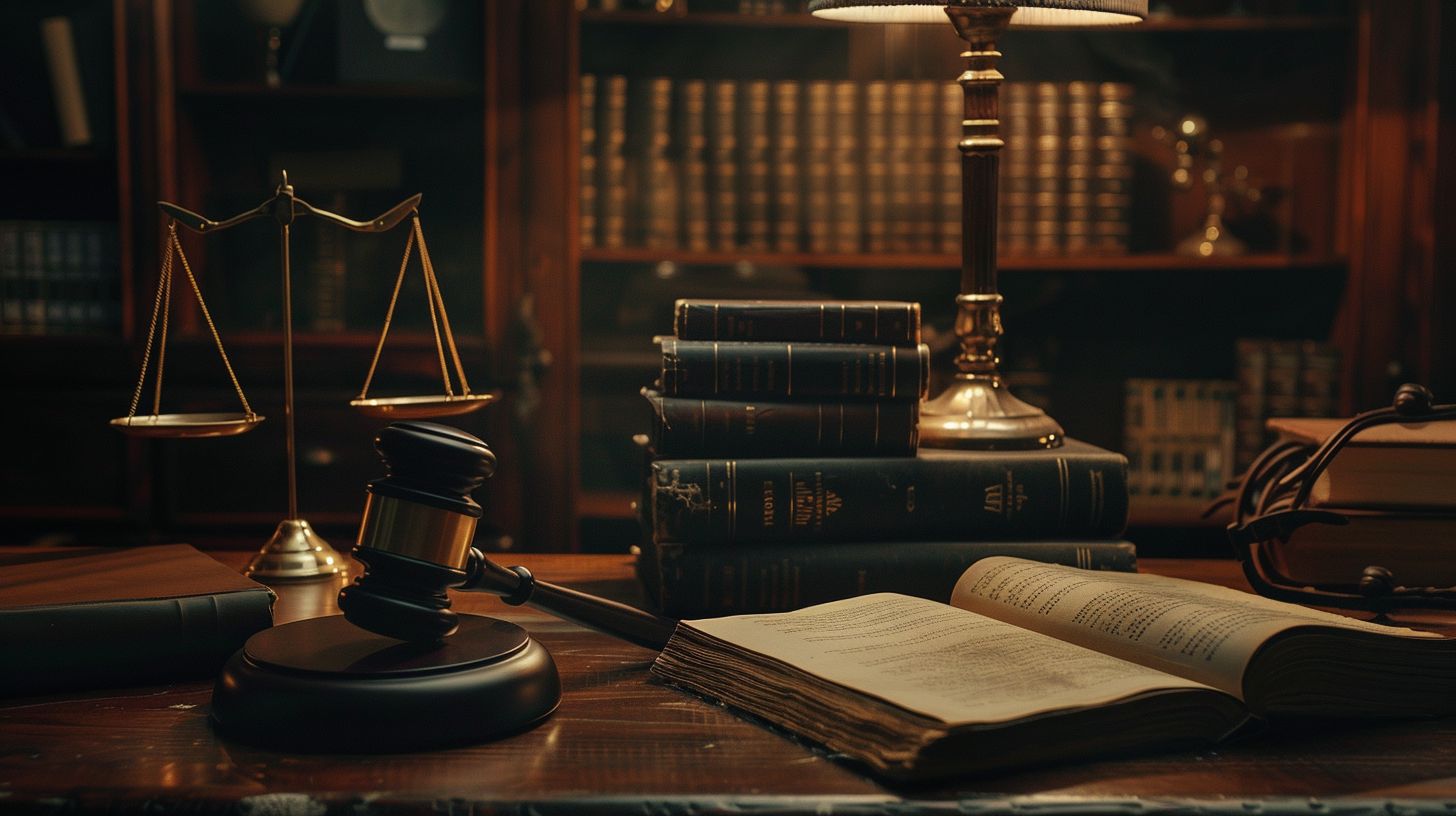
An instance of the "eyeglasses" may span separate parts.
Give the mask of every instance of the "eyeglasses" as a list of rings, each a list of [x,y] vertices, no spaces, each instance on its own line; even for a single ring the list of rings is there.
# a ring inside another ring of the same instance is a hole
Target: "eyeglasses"
[[[1339,509],[1311,506],[1311,494],[1319,478],[1358,434],[1381,425],[1456,421],[1456,404],[1436,405],[1428,388],[1408,383],[1397,390],[1392,406],[1357,415],[1318,446],[1296,441],[1282,441],[1262,452],[1242,478],[1236,492],[1228,535],[1249,582],[1260,595],[1286,601],[1331,607],[1375,611],[1402,608],[1456,608],[1456,517],[1448,513]]]

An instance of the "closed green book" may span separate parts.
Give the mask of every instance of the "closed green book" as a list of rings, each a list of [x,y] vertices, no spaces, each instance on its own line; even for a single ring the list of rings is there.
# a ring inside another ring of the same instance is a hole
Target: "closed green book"
[[[652,529],[657,541],[730,544],[806,541],[1050,540],[1116,538],[1125,527],[1128,505],[1125,457],[1073,439],[1057,449],[1032,451],[973,451],[921,450],[916,457],[896,458],[658,459],[649,466]]]
[[[974,561],[993,556],[1010,556],[1092,570],[1136,572],[1136,547],[1126,541],[1000,542],[936,542],[871,542],[825,546],[811,543],[753,547],[729,547],[666,542],[646,544],[637,561],[638,575],[662,615],[686,619],[735,614],[778,612],[869,593],[890,592],[947,601],[958,578]]]
[[[868,344],[914,346],[921,342],[920,303],[898,301],[850,301],[734,300],[678,299],[674,309],[674,335],[681,340],[864,343]]]
[[[929,378],[929,347],[810,343],[688,341],[663,337],[660,385],[663,396],[731,399],[792,400],[918,401],[926,394]]]
[[[918,402],[780,402],[713,400],[664,397],[648,388],[642,391],[654,410],[653,446],[658,455],[670,457],[756,456],[913,456],[918,445]]]
[[[255,633],[271,626],[274,592],[186,544],[127,548],[8,548],[0,551],[0,697],[209,678]]]

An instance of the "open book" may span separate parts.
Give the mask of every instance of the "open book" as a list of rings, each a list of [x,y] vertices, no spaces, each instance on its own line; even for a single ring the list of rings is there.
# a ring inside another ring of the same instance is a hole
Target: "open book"
[[[1456,712],[1456,642],[1434,634],[1364,622],[1198,582],[1148,575],[1095,572],[1004,557],[980,560],[961,576],[949,604],[892,594],[867,595],[790,612],[682,622],[652,668],[656,675],[812,739],[891,778],[922,779],[1057,760],[1214,743],[1254,716],[1405,717]]]

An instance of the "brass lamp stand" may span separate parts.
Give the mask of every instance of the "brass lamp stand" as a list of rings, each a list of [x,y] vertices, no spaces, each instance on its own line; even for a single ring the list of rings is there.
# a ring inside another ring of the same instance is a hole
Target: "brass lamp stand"
[[[1000,315],[1003,298],[998,290],[996,241],[1000,150],[999,89],[1004,77],[998,69],[997,41],[1010,25],[1092,25],[1136,22],[1147,15],[1147,0],[859,0],[810,0],[809,11],[826,19],[868,22],[936,22],[948,17],[967,48],[962,54],[967,67],[957,80],[964,90],[962,133],[958,146],[962,154],[962,264],[955,332],[961,345],[952,382],[944,392],[922,405],[919,442],[926,447],[997,450],[1051,448],[1061,446],[1065,432],[1052,417],[1012,395],[1000,376],[996,345],[1003,332]]]

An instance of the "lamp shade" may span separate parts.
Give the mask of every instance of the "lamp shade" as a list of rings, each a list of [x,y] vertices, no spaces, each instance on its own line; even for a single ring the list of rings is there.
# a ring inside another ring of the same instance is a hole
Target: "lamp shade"
[[[1135,23],[1145,18],[1148,12],[1148,0],[810,0],[808,8],[814,15],[825,19],[859,22],[900,23],[946,23],[944,8],[949,7],[986,8],[1012,8],[1016,10],[1009,23],[1016,26],[1091,26]]]

